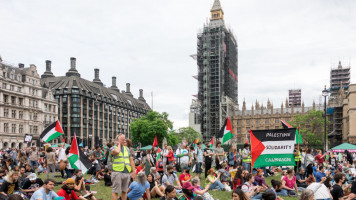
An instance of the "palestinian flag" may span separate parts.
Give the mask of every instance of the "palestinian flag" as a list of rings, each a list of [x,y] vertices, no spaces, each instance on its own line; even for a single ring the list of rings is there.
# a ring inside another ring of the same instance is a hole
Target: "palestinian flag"
[[[257,168],[268,166],[295,166],[294,153],[294,149],[296,128],[286,129],[264,130],[256,130],[250,131],[251,144],[252,162],[252,167]]]
[[[158,161],[161,156],[161,150],[158,146],[157,153],[156,161],[157,160]]]
[[[223,144],[227,141],[231,139],[233,137],[232,128],[229,118],[228,116],[227,118],[224,125],[221,129],[218,135],[218,137],[222,137],[223,139],[222,144]]]
[[[296,144],[302,144],[302,137],[300,133],[299,134],[298,130],[296,130],[295,143]],[[292,126],[286,122],[282,120],[281,121],[282,125],[284,129],[288,129],[293,127]]]
[[[49,142],[54,139],[59,137],[59,136],[63,135],[63,130],[60,124],[59,120],[58,120],[49,126],[41,133],[40,138],[44,142]]]
[[[210,144],[209,148],[212,148],[213,146],[213,137],[210,142]]]
[[[72,168],[82,170],[82,172],[83,174],[87,172],[90,168],[92,165],[91,161],[88,158],[79,148],[77,142],[75,134],[74,133],[73,141],[72,141],[68,159],[70,164]]]

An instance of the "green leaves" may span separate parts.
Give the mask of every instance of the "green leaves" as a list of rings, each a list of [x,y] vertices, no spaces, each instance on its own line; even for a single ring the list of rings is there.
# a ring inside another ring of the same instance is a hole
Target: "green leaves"
[[[130,134],[131,132],[133,142],[137,143],[140,142],[142,146],[151,145],[152,145],[156,134],[159,146],[161,146],[164,137],[167,137],[167,141],[168,139],[168,130],[172,128],[173,126],[173,122],[171,122],[168,118],[168,114],[164,112],[161,114],[157,112],[153,111],[149,111],[146,116],[140,117],[142,118],[136,119],[130,123]]]

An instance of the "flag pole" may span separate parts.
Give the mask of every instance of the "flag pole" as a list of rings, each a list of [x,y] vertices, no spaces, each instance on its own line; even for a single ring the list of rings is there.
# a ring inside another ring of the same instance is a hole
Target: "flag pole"
[[[253,170],[252,159],[252,146],[250,145],[251,146],[250,150],[251,156],[251,165],[250,163],[251,167],[251,175]],[[252,130],[251,129],[249,130],[250,136],[250,144],[252,144],[251,137]]]

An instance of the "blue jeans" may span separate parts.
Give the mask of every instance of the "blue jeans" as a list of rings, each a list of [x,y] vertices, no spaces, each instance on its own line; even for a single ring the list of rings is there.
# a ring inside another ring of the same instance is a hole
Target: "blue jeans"
[[[35,161],[30,160],[30,165],[34,171],[35,171],[38,165],[38,163],[35,159]]]
[[[209,190],[215,189],[222,190],[226,187],[218,180],[214,182],[215,183],[210,184]]]
[[[251,200],[261,200],[262,198],[262,193],[260,193],[256,195],[251,197]]]
[[[243,168],[249,172],[250,174],[251,170],[251,163],[242,163]]]
[[[278,196],[284,196],[295,195],[296,194],[295,191],[285,190],[287,189],[282,189],[281,192],[277,193]]]
[[[202,163],[201,162],[197,162],[196,165],[196,172],[197,174],[201,174],[202,172],[202,168],[201,170]]]

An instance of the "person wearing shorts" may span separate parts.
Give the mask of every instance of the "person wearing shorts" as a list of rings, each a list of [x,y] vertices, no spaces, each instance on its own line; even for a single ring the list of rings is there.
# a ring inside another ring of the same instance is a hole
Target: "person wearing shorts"
[[[113,170],[111,175],[112,187],[112,200],[118,200],[118,194],[121,193],[121,200],[127,200],[127,194],[130,182],[130,178],[135,179],[135,166],[133,158],[128,147],[124,146],[126,141],[124,134],[121,134],[116,137],[116,146],[111,150],[112,160],[112,168]]]

